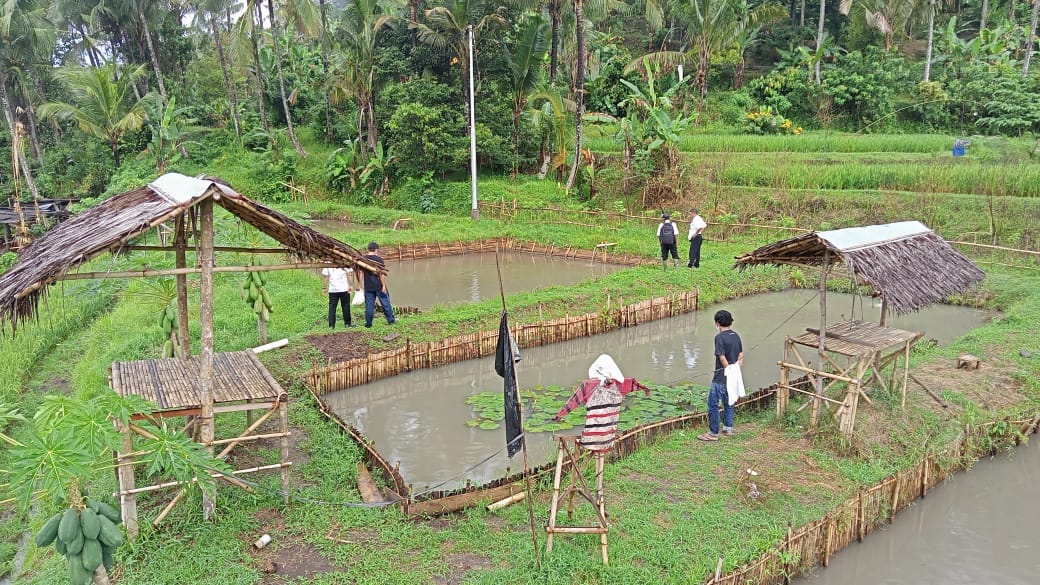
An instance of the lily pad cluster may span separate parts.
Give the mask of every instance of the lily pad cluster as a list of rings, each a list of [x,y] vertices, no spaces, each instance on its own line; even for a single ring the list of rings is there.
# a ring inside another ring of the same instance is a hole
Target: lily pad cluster
[[[703,385],[685,384],[671,386],[647,384],[652,390],[649,398],[640,392],[629,394],[623,404],[619,421],[619,429],[624,430],[640,425],[681,415],[703,408],[709,387]],[[555,415],[570,397],[574,389],[550,384],[523,390],[519,393],[525,416],[524,426],[527,432],[551,432],[564,430],[583,425],[585,418],[585,407],[574,408],[561,422],[552,421]],[[466,400],[474,412],[474,417],[465,422],[467,426],[490,430],[498,429],[504,418],[504,403],[501,389],[469,395]]]

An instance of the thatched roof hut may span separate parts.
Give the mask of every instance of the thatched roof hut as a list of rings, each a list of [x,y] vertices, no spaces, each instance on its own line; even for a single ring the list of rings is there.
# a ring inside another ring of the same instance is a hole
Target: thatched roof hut
[[[360,252],[350,246],[301,224],[276,211],[238,193],[225,183],[212,177],[195,178],[169,172],[143,187],[117,195],[58,225],[21,251],[17,263],[0,278],[0,324],[15,326],[21,321],[36,316],[39,299],[46,286],[60,280],[69,271],[106,252],[117,252],[134,239],[159,225],[192,211],[191,218],[196,217],[195,207],[207,198],[280,243],[288,254],[298,259],[366,269],[382,273],[386,270],[365,260]]]
[[[823,268],[825,255],[829,257],[829,263],[843,262],[851,276],[876,288],[892,309],[898,313],[913,312],[958,292],[962,292],[983,279],[984,273],[971,261],[921,222],[907,221],[895,223],[807,233],[764,246],[737,258],[736,267],[743,268],[759,264],[790,265]]]

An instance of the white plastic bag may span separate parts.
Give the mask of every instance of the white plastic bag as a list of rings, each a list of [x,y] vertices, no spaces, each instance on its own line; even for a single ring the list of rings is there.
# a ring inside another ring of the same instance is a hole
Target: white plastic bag
[[[364,291],[360,290],[355,291],[351,304],[357,306],[365,304],[365,300]]]

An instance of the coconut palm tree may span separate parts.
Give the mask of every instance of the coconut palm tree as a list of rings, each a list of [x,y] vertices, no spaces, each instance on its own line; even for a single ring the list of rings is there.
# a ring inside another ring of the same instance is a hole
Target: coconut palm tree
[[[539,15],[533,15],[525,19],[519,26],[519,32],[517,40],[504,46],[508,61],[510,88],[513,95],[513,115],[514,175],[517,171],[517,161],[519,157],[520,131],[520,121],[530,95],[537,86],[542,63],[548,49],[548,40],[546,34],[548,27],[544,19]]]
[[[584,100],[585,71],[587,52],[585,37],[585,27],[584,0],[573,0],[573,5],[575,16],[575,33],[577,44],[577,56],[575,66],[575,110],[576,114],[574,160],[565,188],[569,190],[573,188],[581,161],[581,152],[583,136]]]
[[[342,72],[342,81],[347,92],[357,101],[359,116],[358,136],[359,144],[366,145],[365,152],[373,152],[378,144],[378,132],[375,120],[376,64],[376,50],[381,33],[390,26],[393,17],[386,13],[379,0],[354,0],[347,7],[342,16],[340,35],[340,59],[337,70]],[[363,133],[367,136],[367,140],[362,140]]]
[[[425,11],[426,23],[417,24],[419,41],[439,49],[447,49],[453,56],[452,62],[460,65],[460,81],[465,88],[469,73],[469,60],[467,38],[468,26],[473,25],[474,38],[478,38],[496,24],[505,24],[505,18],[501,15],[505,7],[495,4],[493,0],[439,0],[439,4]],[[466,99],[466,117],[469,121],[469,100]],[[468,93],[464,88],[463,95],[468,97]]]
[[[252,62],[252,71],[254,75],[259,117],[265,134],[270,132],[270,127],[266,112],[263,73],[259,57],[259,32],[262,28],[261,0],[246,0],[244,11],[232,29],[233,44],[239,56],[248,55],[247,59]],[[230,6],[225,13],[230,23],[231,13]]]
[[[8,83],[11,72],[30,69],[39,63],[48,61],[54,45],[56,31],[52,23],[47,17],[47,4],[41,0],[9,0],[0,4],[0,102],[11,137],[13,154],[29,189],[35,200],[39,195],[31,169],[26,159],[23,148],[17,147],[21,143],[20,134],[22,123],[15,116],[8,93]]]
[[[165,102],[168,98],[162,73],[153,42],[149,24],[149,19],[146,15],[141,0],[133,0],[135,10],[142,28],[142,32],[145,38],[149,56],[154,72],[160,94]],[[163,7],[156,2],[150,1],[148,6],[154,10],[163,10]]]
[[[281,38],[279,21],[276,17],[275,8],[273,0],[267,0],[268,14],[271,30],[272,45],[279,85],[280,96],[287,127],[288,134],[292,143],[297,151],[301,156],[306,156],[306,152],[303,148],[296,134],[292,118],[285,86],[285,77],[283,72],[279,39]],[[308,0],[300,0],[301,3]]]
[[[132,100],[130,96],[134,84],[145,75],[145,65],[122,71],[116,80],[114,65],[101,68],[59,70],[58,77],[66,83],[76,103],[48,102],[39,107],[38,112],[41,118],[73,121],[80,131],[104,141],[110,147],[117,167],[121,164],[119,141],[126,133],[140,129],[145,121],[144,98]]]
[[[1023,63],[1022,78],[1028,77],[1031,57],[1035,49],[1037,36],[1038,20],[1040,17],[1040,0],[1033,0],[1033,6],[1031,16],[1031,22],[1028,36],[1025,42],[1025,54]]]
[[[237,93],[232,82],[222,32],[224,24],[224,16],[229,9],[232,2],[228,0],[204,0],[195,6],[196,23],[208,26],[213,38],[228,98],[237,141],[241,141],[242,130],[240,120]]]

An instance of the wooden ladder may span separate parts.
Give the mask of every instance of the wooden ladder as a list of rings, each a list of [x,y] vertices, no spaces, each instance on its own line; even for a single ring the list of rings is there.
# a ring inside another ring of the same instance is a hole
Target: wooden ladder
[[[546,528],[547,536],[546,553],[551,553],[553,546],[553,539],[556,534],[599,534],[602,558],[604,565],[608,565],[608,545],[607,536],[608,528],[603,490],[603,478],[604,462],[606,451],[588,451],[578,445],[579,436],[563,435],[555,435],[558,445],[558,453],[554,476],[553,491],[549,521]],[[596,512],[597,524],[593,526],[557,526],[560,500],[567,498],[567,519],[573,518],[575,496],[580,496],[592,504]],[[585,479],[585,472],[590,461],[595,461],[595,497]],[[568,486],[560,489],[564,466],[568,467]]]

